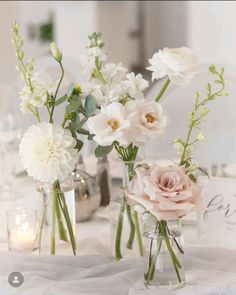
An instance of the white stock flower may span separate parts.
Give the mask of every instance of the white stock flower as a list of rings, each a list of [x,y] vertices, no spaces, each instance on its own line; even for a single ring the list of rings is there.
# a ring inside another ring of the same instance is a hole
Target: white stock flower
[[[160,50],[156,53],[153,56],[149,61],[150,65],[147,69],[153,72],[152,75],[152,80],[159,79],[168,76],[171,81],[172,82],[177,85],[182,85],[187,83],[194,77],[197,72],[197,57],[192,50],[186,47],[175,48],[171,49],[166,47],[164,49]]]
[[[125,105],[128,113],[131,127],[130,133],[131,141],[137,145],[141,145],[146,143],[149,138],[154,138],[162,133],[167,124],[167,118],[161,105],[153,101],[147,101],[142,99],[140,100],[133,100],[129,102]]]
[[[39,181],[43,182],[52,183],[56,180],[64,180],[74,168],[77,157],[77,151],[75,148],[76,143],[69,130],[65,129],[58,125],[42,122],[37,125],[33,125],[27,130],[22,139],[19,147],[19,151],[22,165],[26,170],[30,176]]]
[[[34,74],[31,79],[31,83],[32,89],[27,85],[23,87],[23,88],[20,93],[21,104],[20,105],[22,113],[29,112],[32,107],[42,107],[45,103],[47,99],[48,94],[53,96],[55,89],[55,84],[52,79],[44,70],[40,70],[40,71],[34,73]]]
[[[132,72],[127,75],[127,80],[123,81],[123,85],[125,85],[126,89],[126,90],[131,98],[136,99],[140,99],[144,98],[144,96],[143,91],[149,86],[149,82],[143,78],[141,74],[136,75]]]
[[[126,118],[126,113],[125,108],[122,104],[117,102],[113,102],[107,106],[101,108],[101,112],[99,114],[89,118],[87,122],[87,125],[89,129],[91,134],[95,134],[94,139],[99,145],[105,146],[110,145],[116,140],[122,145],[127,145],[129,142],[128,130],[130,125],[128,120]]]
[[[110,82],[111,83],[118,83],[123,79],[125,78],[125,75],[128,70],[124,67],[123,67],[122,63],[114,64],[116,63],[106,63],[102,69],[101,70],[102,73],[105,80]]]
[[[88,48],[85,54],[80,56],[80,61],[83,67],[86,68],[86,67],[93,68],[95,67],[95,62],[96,58],[99,58],[100,61],[106,61],[107,57],[107,56],[101,48],[97,47],[90,47],[92,48]]]

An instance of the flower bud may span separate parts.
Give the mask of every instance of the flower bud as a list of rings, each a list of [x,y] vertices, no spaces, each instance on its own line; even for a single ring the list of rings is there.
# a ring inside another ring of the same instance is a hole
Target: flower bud
[[[62,58],[62,54],[60,50],[59,50],[57,46],[54,42],[50,44],[51,49],[51,53],[55,60],[59,62],[61,62]]]

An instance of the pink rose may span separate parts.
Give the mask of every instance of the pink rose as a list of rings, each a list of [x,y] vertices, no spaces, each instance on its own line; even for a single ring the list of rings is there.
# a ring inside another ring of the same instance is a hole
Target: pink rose
[[[145,209],[154,215],[160,220],[174,220],[179,218],[191,211],[196,210],[201,203],[200,193],[202,189],[188,178],[183,167],[162,167],[154,166],[148,170],[140,169],[136,169],[136,175],[130,183],[128,187],[128,192],[129,198],[145,207]]]

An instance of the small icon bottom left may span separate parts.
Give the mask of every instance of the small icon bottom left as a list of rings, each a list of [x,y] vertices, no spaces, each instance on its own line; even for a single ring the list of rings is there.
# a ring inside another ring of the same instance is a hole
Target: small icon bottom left
[[[24,283],[24,279],[23,275],[19,272],[13,272],[9,275],[8,280],[8,282],[10,286],[15,287],[19,287]]]

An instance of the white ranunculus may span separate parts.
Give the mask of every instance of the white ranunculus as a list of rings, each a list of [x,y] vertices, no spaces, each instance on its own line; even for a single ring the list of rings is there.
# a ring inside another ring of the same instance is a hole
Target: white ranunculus
[[[125,106],[129,115],[129,117],[131,128],[130,133],[131,141],[137,145],[142,145],[146,143],[149,138],[154,138],[162,133],[167,124],[167,118],[162,106],[154,101],[147,101],[143,99],[139,100],[133,100],[127,103]]]
[[[26,170],[30,176],[39,181],[52,184],[55,180],[64,180],[74,168],[77,157],[77,151],[75,148],[76,142],[69,130],[65,129],[58,125],[42,122],[37,125],[33,125],[27,130],[22,139],[20,144],[19,151],[22,165]]]
[[[24,86],[20,93],[21,105],[20,103],[21,110],[23,113],[28,112],[30,112],[30,108],[34,107],[38,107],[38,108],[42,107],[45,103],[47,99],[48,95],[53,95],[55,91],[56,84],[54,83],[52,79],[44,70],[40,70],[40,71],[34,73],[34,74],[31,79],[31,87],[27,86],[29,85]]]
[[[166,47],[164,49],[160,50],[156,53],[153,56],[149,61],[150,65],[147,69],[153,72],[152,75],[152,80],[159,79],[168,76],[171,81],[172,82],[177,85],[182,85],[187,83],[194,77],[197,72],[197,67],[198,63],[197,61],[197,57],[192,50],[186,47],[175,48],[171,49]]]
[[[143,91],[149,86],[149,82],[143,78],[141,74],[136,75],[133,73],[129,73],[126,78],[127,78],[123,83],[126,87],[128,93],[131,98],[136,99],[140,99],[144,98],[144,96]]]
[[[126,117],[126,112],[125,108],[122,104],[117,102],[114,102],[105,107],[101,107],[101,111],[99,114],[89,118],[87,122],[87,125],[89,129],[91,134],[95,134],[94,139],[98,144],[104,146],[111,145],[116,139],[121,145],[125,145],[129,144],[129,140],[128,131],[130,126],[129,122]]]

